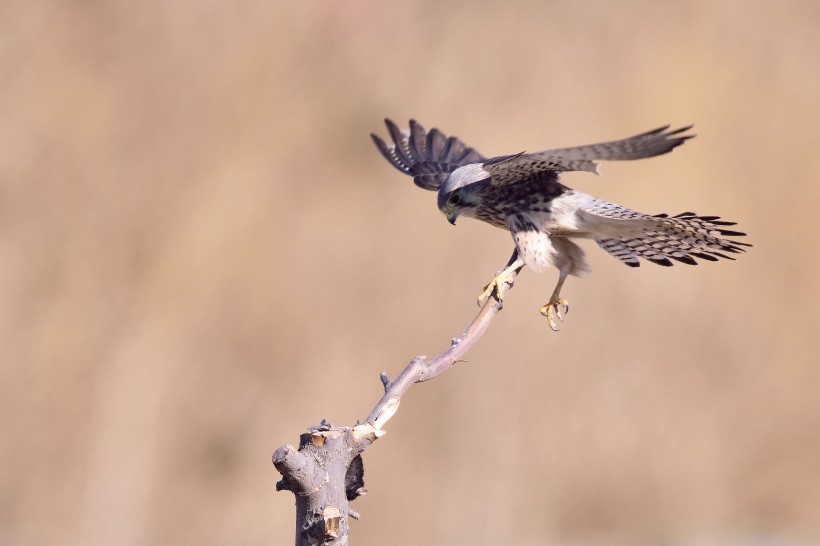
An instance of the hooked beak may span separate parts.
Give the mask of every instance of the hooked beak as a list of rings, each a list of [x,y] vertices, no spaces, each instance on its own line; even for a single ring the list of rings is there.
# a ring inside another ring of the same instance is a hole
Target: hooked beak
[[[456,211],[451,211],[450,213],[446,215],[448,221],[453,225],[455,225],[457,216],[458,216],[458,212]]]

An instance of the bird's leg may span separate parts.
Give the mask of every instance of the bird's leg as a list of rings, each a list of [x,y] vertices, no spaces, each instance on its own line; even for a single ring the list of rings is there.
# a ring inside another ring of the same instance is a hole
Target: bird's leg
[[[525,265],[518,255],[517,249],[515,250],[506,267],[501,271],[497,273],[490,283],[486,285],[483,291],[478,297],[477,301],[479,306],[483,306],[488,301],[494,292],[499,302],[503,302],[503,293],[502,289],[504,284],[509,284],[511,287],[513,283],[513,273],[517,272]]]
[[[568,313],[569,309],[568,300],[560,298],[560,291],[564,282],[572,267],[572,262],[568,262],[561,267],[557,284],[549,301],[544,305],[539,308],[540,313],[547,318],[550,328],[554,331],[559,331],[555,320],[556,316],[563,323],[563,316],[561,308],[563,305],[563,314]]]

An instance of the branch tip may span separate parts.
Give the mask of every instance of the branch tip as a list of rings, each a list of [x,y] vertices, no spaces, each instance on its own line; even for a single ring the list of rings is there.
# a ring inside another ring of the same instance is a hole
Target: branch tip
[[[274,465],[283,461],[290,455],[293,453],[296,453],[296,449],[291,444],[286,444],[276,449],[272,456],[272,461]]]

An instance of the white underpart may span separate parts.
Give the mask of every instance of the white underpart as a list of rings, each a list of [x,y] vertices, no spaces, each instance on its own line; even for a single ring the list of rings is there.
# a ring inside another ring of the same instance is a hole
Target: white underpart
[[[545,222],[545,230],[551,234],[582,238],[619,238],[637,235],[657,228],[657,221],[649,217],[645,220],[626,218],[613,218],[591,213],[584,209],[594,210],[602,205],[613,205],[584,193],[575,191],[570,191],[552,201],[550,218]],[[626,212],[634,212],[616,205],[619,210]]]
[[[577,275],[588,270],[583,250],[570,239],[575,238],[601,239],[632,237],[659,229],[659,220],[596,198],[584,193],[572,190],[552,200],[549,212],[529,213],[526,218],[533,224],[540,227],[540,231],[526,230],[516,231],[513,220],[510,225],[519,255],[523,262],[536,271],[543,271],[551,267],[559,268],[561,279],[568,274]]]
[[[551,267],[557,268],[563,276],[567,274],[578,275],[589,270],[583,250],[569,238],[588,238],[621,237],[630,233],[639,233],[645,228],[640,221],[626,222],[598,216],[585,212],[584,208],[595,208],[596,198],[581,192],[571,191],[551,201],[550,212],[530,214],[529,219],[536,225],[542,227],[542,231],[530,231],[512,232],[521,260],[535,271],[543,271]]]
[[[584,207],[589,200],[594,199],[590,196],[579,192],[569,192],[552,200],[551,205],[551,212],[544,215],[544,228],[547,233],[572,235],[581,237],[590,236],[580,232],[586,231],[579,224],[578,210]]]
[[[588,266],[584,258],[584,252],[578,245],[568,239],[566,235],[553,235],[545,231],[514,231],[513,236],[520,259],[537,273],[553,267],[558,269],[562,278],[569,274],[578,275],[589,270]],[[546,213],[535,216],[545,222],[551,215]]]
[[[558,252],[549,236],[545,232],[527,231],[513,232],[513,236],[519,255],[523,262],[537,272],[546,270],[551,266],[555,266]]]

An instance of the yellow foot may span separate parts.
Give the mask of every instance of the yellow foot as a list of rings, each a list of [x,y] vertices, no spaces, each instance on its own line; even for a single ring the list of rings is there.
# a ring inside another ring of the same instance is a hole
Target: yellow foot
[[[540,313],[547,318],[551,329],[558,332],[558,328],[555,319],[557,317],[559,321],[563,322],[563,315],[561,309],[562,305],[564,314],[568,313],[569,309],[567,300],[554,297],[553,296],[548,303],[539,308]]]
[[[513,279],[510,271],[505,270],[498,273],[488,285],[486,285],[483,291],[478,297],[477,302],[480,307],[484,305],[495,292],[498,302],[503,302],[502,290],[504,284],[513,285]]]

